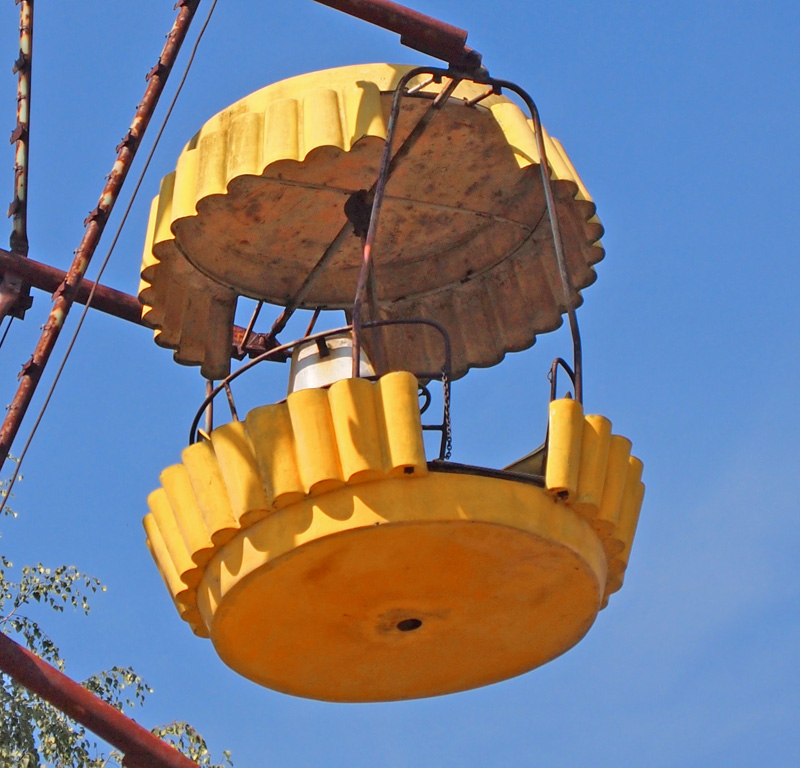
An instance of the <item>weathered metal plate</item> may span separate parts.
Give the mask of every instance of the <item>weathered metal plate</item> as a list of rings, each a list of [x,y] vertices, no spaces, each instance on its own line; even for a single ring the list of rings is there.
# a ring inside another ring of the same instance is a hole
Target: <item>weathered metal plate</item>
[[[175,348],[178,361],[197,363],[198,328],[210,330],[208,317],[182,295],[190,281],[192,290],[214,291],[229,304],[239,294],[282,305],[290,301],[346,220],[343,205],[353,192],[371,187],[377,177],[393,86],[405,69],[376,65],[314,73],[265,88],[213,118],[182,152],[175,174],[166,178],[152,216],[143,269],[142,301],[153,308],[144,316],[162,332],[158,343]],[[495,365],[505,353],[530,347],[537,334],[558,328],[567,304],[560,287],[543,195],[535,137],[529,122],[513,103],[495,94],[474,107],[462,101],[480,92],[480,85],[461,85],[390,178],[374,251],[380,319],[420,317],[440,322],[452,337],[454,376],[463,375],[470,367]],[[593,266],[603,255],[594,205],[559,143],[546,136],[567,260],[576,294],[595,281]],[[302,306],[347,309],[353,302],[360,261],[360,239],[354,236],[345,243],[308,294]],[[418,329],[385,331],[389,369],[434,370],[441,366],[441,344],[426,341]],[[429,96],[404,99],[395,147],[399,146],[431,102]],[[213,366],[225,367],[221,354]],[[211,324],[224,321],[224,311]]]

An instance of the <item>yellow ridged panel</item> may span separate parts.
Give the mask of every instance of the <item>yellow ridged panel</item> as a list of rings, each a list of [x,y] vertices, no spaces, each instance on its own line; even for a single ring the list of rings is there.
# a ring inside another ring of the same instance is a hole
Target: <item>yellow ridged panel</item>
[[[202,363],[205,356],[205,345],[210,314],[211,293],[206,291],[197,290],[188,292],[182,305],[183,312],[180,324],[180,340],[174,355],[175,360],[193,365]]]
[[[257,407],[246,416],[245,425],[265,487],[266,492],[274,507],[280,508],[300,501],[305,495],[297,464],[294,434],[287,403]]]
[[[636,499],[641,480],[643,466],[641,461],[635,457],[631,456],[629,458],[625,482],[620,503],[619,515],[613,532],[604,540],[603,544],[610,559],[619,557],[625,548],[626,537],[630,534],[631,525],[635,525],[635,521],[638,517],[638,510],[641,504],[640,498],[637,506]]]
[[[565,180],[574,181],[573,175],[569,166],[565,161],[554,142],[543,126],[542,130],[548,162],[551,171],[551,175],[554,180]],[[532,121],[529,121],[530,131],[534,131]]]
[[[232,292],[224,295],[211,295],[208,324],[205,333],[205,357],[200,371],[205,378],[213,380],[219,376],[218,372],[229,370],[230,360],[230,350],[232,346],[232,326],[234,320],[237,296]]]
[[[156,217],[159,201],[159,196],[152,200],[145,239],[142,262],[141,273],[138,291],[138,296],[143,305],[141,318],[151,327],[155,325],[153,313],[153,305],[155,301],[155,292],[150,281],[155,279],[151,273],[159,262],[152,252],[153,238],[156,222]]]
[[[623,543],[619,539],[615,528],[613,532],[601,540],[608,561],[611,562],[621,553],[624,547]]]
[[[157,337],[157,342],[174,349],[179,345],[183,327],[182,322],[190,288],[185,281],[176,281],[171,287],[169,301],[164,303],[164,312],[161,322],[160,333]]]
[[[186,468],[181,464],[168,467],[161,473],[160,480],[175,514],[176,521],[188,549],[192,554],[192,559],[197,565],[202,566],[206,564],[213,554],[214,546],[198,506]]]
[[[205,525],[215,546],[219,546],[227,542],[238,532],[240,525],[232,510],[224,480],[212,445],[207,441],[201,441],[189,446],[182,451],[181,457]]]
[[[159,488],[149,495],[147,501],[149,509],[166,547],[179,578],[189,587],[195,587],[200,579],[202,569],[195,565],[192,559],[176,521],[174,512],[163,489]]]
[[[615,593],[621,588],[623,581],[622,575],[609,573],[607,580],[604,594],[601,601],[600,610],[605,609],[608,605],[611,594]]]
[[[570,170],[570,178],[575,182],[578,187],[577,199],[593,202],[593,199],[576,170],[562,144],[557,138],[550,137],[551,140],[563,161]],[[595,215],[596,223],[601,223]]]
[[[502,102],[491,105],[491,112],[506,136],[507,141],[514,151],[519,168],[524,168],[534,164],[539,164],[540,158],[535,136],[525,116],[520,109],[510,102]]]
[[[143,520],[143,525],[146,533],[148,548],[156,564],[160,574],[177,609],[181,615],[187,610],[187,606],[194,604],[196,594],[194,590],[189,588],[181,579],[175,567],[160,531],[151,512]]]
[[[143,300],[142,305],[141,317],[143,324],[151,328],[156,324],[156,313],[152,305]],[[146,284],[144,285],[140,281],[140,295],[146,288]],[[156,338],[160,334],[160,331],[156,329],[155,334]]]
[[[628,439],[618,435],[612,435],[609,451],[605,483],[601,505],[596,519],[592,521],[592,525],[601,537],[605,538],[613,534],[618,521],[621,502],[627,476],[631,447],[631,443]]]
[[[336,147],[342,150],[346,150],[342,127],[338,95],[337,91],[327,88],[317,88],[307,93],[303,100],[303,159],[312,150],[319,147]]]
[[[150,284],[144,280],[140,280],[137,295],[142,304],[141,317],[143,324],[152,329],[158,324],[158,317],[161,313],[154,308],[155,301],[154,292]]]
[[[371,82],[363,82],[351,86],[344,91],[344,101],[348,132],[348,150],[360,139],[366,136],[371,136],[386,139],[386,126],[383,115],[380,90],[376,84]]]
[[[212,431],[211,436],[212,443],[227,490],[233,514],[243,528],[266,516],[271,508],[245,428],[244,422],[231,422]]]
[[[583,427],[580,470],[576,495],[571,506],[588,519],[596,517],[601,503],[611,437],[611,422],[602,415],[586,415]]]
[[[376,410],[376,388],[368,379],[353,378],[336,381],[327,391],[343,477],[346,482],[361,482],[380,478],[384,473],[384,464],[379,427]]]
[[[209,636],[204,626],[202,618],[199,611],[194,604],[192,606],[188,607],[185,612],[180,615],[182,619],[189,624],[194,634],[200,637],[208,638]]]
[[[339,463],[335,435],[328,402],[327,390],[322,389],[309,389],[292,393],[286,398],[295,439],[296,454],[300,477],[306,493],[323,493],[343,484],[341,469]]]
[[[428,472],[421,427],[419,408],[418,383],[416,378],[413,374],[403,371],[390,373],[381,377],[377,383],[379,414],[383,420],[383,431],[386,441],[385,450],[389,463],[389,473],[394,476],[416,475],[424,477]]]
[[[165,310],[164,303],[159,301],[153,285],[159,273],[159,269],[163,270],[163,266],[154,252],[155,244],[172,238],[170,228],[175,176],[175,171],[162,178],[158,195],[151,204],[150,215],[144,249],[139,292],[140,301],[151,306],[143,309],[142,317],[153,327],[162,324]],[[155,312],[150,308],[156,306]]]
[[[172,209],[172,221],[196,215],[197,188],[199,154],[197,150],[183,152],[179,157],[176,165],[174,191],[171,199]]]
[[[262,169],[259,165],[259,156],[262,143],[261,132],[263,125],[263,115],[249,112],[238,115],[231,121],[228,137],[226,173],[226,183],[237,176],[244,175],[259,175]]]
[[[626,565],[620,560],[621,553],[618,554],[612,558],[608,558],[608,573],[606,590],[609,594],[619,589],[623,582],[626,569]],[[618,584],[613,589],[609,589],[609,585]]]
[[[147,282],[148,288],[150,279],[149,270],[160,262],[155,256],[152,249],[156,227],[158,207],[161,199],[160,195],[153,198],[151,203],[143,253],[141,272],[141,277]]]
[[[213,195],[225,194],[226,190],[226,170],[227,132],[220,131],[205,135],[200,140],[197,151],[199,155],[196,194],[198,200]]]
[[[153,245],[168,241],[173,239],[171,231],[171,223],[173,219],[173,198],[175,190],[177,170],[166,175],[162,180],[159,191],[159,203],[156,215],[156,220],[153,235]]]
[[[209,638],[209,634],[200,614],[196,607],[196,593],[192,591],[182,593],[177,600],[172,592],[171,584],[176,583],[177,574],[169,562],[166,571],[162,568],[157,552],[164,552],[164,545],[156,528],[154,534],[155,539],[146,538],[146,545],[153,559],[175,607],[181,619],[188,623],[193,633],[198,637]],[[152,531],[155,526],[153,520],[145,518],[145,529]]]
[[[628,480],[623,497],[618,528],[618,535],[625,545],[619,557],[624,566],[627,567],[644,496],[645,487],[641,480],[643,466],[641,461],[635,457],[631,457]]]
[[[549,424],[547,462],[545,474],[545,485],[547,490],[568,500],[573,499],[577,491],[579,474],[581,463],[581,451],[584,417],[582,405],[574,400],[566,398],[552,401],[549,407]]]
[[[299,106],[297,101],[293,99],[281,99],[270,104],[265,113],[266,126],[263,135],[264,140],[263,163],[265,167],[282,160],[300,160],[300,151],[297,128],[299,111]]]

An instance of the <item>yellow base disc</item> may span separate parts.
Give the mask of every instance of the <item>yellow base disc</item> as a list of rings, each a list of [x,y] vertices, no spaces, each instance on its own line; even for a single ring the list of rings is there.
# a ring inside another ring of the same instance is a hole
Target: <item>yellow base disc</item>
[[[198,590],[198,604],[218,654],[234,670],[258,683],[291,694],[330,701],[361,702],[417,698],[464,690],[509,678],[539,666],[569,649],[586,634],[600,607],[606,576],[606,559],[596,534],[579,516],[536,486],[502,479],[434,472],[415,480],[388,480],[344,488],[288,507],[255,524],[224,546],[209,564]]]

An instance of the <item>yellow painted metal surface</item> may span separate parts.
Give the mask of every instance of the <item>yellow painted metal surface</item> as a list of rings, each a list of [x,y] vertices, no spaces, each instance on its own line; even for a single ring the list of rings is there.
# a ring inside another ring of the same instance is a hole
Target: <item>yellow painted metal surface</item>
[[[605,481],[611,437],[611,422],[601,415],[587,415],[583,424],[581,450],[581,469],[578,480],[576,495],[571,505],[589,520],[596,516],[602,500],[602,494]]]
[[[214,448],[210,443],[203,441],[185,448],[182,453],[182,463],[186,469],[195,498],[203,520],[203,524],[215,546],[221,545],[234,536],[240,528],[238,519],[234,514],[231,502]]]
[[[641,460],[631,455],[632,444],[627,438],[611,433],[611,422],[602,416],[588,415],[584,417],[581,405],[568,398],[551,402],[548,436],[548,450],[545,483],[547,490],[561,499],[578,513],[591,525],[603,547],[608,565],[608,575],[601,608],[607,605],[609,596],[621,588],[627,566],[644,496],[645,487],[641,480],[643,468]]]
[[[430,471],[425,461],[415,376],[397,371],[378,380],[347,379],[326,389],[295,391],[284,403],[255,409],[245,420],[214,429],[210,440],[184,450],[184,462],[161,473],[166,487],[151,494],[144,524],[150,549],[179,612],[197,635],[210,636],[223,661],[256,682],[293,694],[335,701],[372,701],[430,696],[480,686],[525,672],[565,652],[583,637],[610,595],[622,586],[644,492],[641,461],[630,455],[630,441],[612,434],[609,420],[584,413],[572,400],[557,400],[551,409],[545,488],[509,479]]]
[[[200,365],[207,378],[220,378],[228,371],[231,322],[238,294],[282,304],[288,302],[345,221],[343,204],[354,190],[369,189],[377,177],[392,90],[408,67],[377,64],[346,67],[292,78],[259,90],[211,118],[180,154],[174,173],[165,177],[152,208],[144,252],[140,290],[144,320],[156,330],[156,343],[174,349],[177,362]],[[389,181],[375,250],[379,316],[386,319],[416,316],[440,321],[453,337],[454,375],[463,375],[469,367],[495,365],[505,353],[530,347],[536,335],[559,327],[564,304],[548,228],[538,166],[540,159],[532,126],[516,104],[494,94],[472,108],[463,102],[483,92],[484,87],[463,82]],[[559,142],[545,134],[570,273],[577,292],[595,280],[593,265],[602,258],[601,229],[592,200]],[[342,248],[303,305],[349,308],[354,298],[359,262],[360,238],[352,237]],[[387,369],[439,370],[442,348],[430,333],[413,343],[406,330],[389,332]],[[405,98],[398,126],[398,147],[428,105],[430,98]],[[442,87],[433,83],[422,90],[429,95]]]
[[[294,433],[299,474],[306,494],[313,492],[322,493],[344,484],[331,413],[328,389],[308,389],[292,393],[287,399],[288,408]]]
[[[198,607],[220,657],[235,670],[258,683],[292,694],[333,701],[381,701],[431,696],[477,687],[526,672],[565,652],[583,637],[592,624],[602,599],[606,566],[602,548],[592,529],[578,515],[534,486],[491,478],[430,472],[426,477],[351,485],[284,509],[255,525],[221,549],[207,568],[197,591]]]
[[[259,407],[247,415],[245,423],[267,496],[272,500],[272,506],[277,509],[301,500],[305,495],[296,458],[296,442],[287,403]]]
[[[571,500],[577,492],[579,475],[584,424],[584,416],[581,404],[571,399],[561,399],[551,401],[549,408],[548,453],[545,476],[546,488],[566,500]]]
[[[342,475],[345,482],[361,482],[378,479],[383,475],[383,451],[376,399],[377,388],[368,379],[350,378],[335,382],[328,391],[328,398]]]

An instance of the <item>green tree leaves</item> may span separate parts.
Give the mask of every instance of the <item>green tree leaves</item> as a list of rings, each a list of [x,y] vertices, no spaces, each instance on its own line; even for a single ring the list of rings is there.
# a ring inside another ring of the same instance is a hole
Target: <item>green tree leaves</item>
[[[23,768],[105,768],[122,767],[122,756],[114,751],[105,754],[92,735],[60,711],[16,683],[8,675],[0,674],[0,715],[3,725],[0,729],[0,766]],[[26,608],[38,604],[59,613],[68,607],[87,615],[91,608],[90,597],[106,589],[99,580],[81,572],[74,566],[47,567],[42,563],[22,567],[15,579],[11,560],[0,554],[0,630],[52,665],[63,671],[66,665],[58,647],[37,621],[26,615]],[[115,666],[92,676],[81,684],[120,711],[143,705],[147,695],[154,692],[132,668]],[[153,733],[168,742],[205,768],[224,768],[232,765],[229,752],[223,752],[223,763],[214,763],[205,741],[193,727],[184,722],[174,722],[154,729]],[[5,496],[5,488],[0,488],[0,498]],[[6,507],[7,514],[17,516]]]

